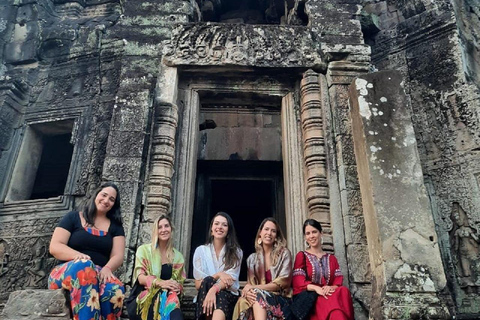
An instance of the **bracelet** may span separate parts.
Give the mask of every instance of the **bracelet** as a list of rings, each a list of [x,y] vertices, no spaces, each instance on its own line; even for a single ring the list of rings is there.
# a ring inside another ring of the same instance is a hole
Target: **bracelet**
[[[216,294],[218,294],[219,293],[221,289],[220,288],[220,284],[219,286],[217,283],[213,285],[216,287]]]
[[[107,268],[112,272],[114,271],[111,269],[112,268],[107,265],[106,265],[102,268]]]

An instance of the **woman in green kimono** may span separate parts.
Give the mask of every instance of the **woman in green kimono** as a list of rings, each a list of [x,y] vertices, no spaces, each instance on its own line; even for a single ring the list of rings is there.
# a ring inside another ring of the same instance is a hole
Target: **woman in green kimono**
[[[180,297],[183,291],[183,284],[185,279],[184,264],[184,258],[180,252],[173,247],[172,240],[173,227],[168,216],[162,215],[153,223],[152,238],[152,243],[142,245],[137,249],[134,273],[134,281],[135,283],[132,294],[138,294],[136,299],[131,299],[131,305],[127,304],[127,309],[130,319],[141,320],[155,320],[159,319],[164,320],[183,320],[183,316],[180,309]]]
[[[272,218],[265,218],[261,224],[258,230],[255,243],[256,252],[251,254],[247,260],[247,266],[248,270],[247,283],[243,289],[241,296],[236,305],[232,320],[279,320],[284,318],[282,309],[290,303],[291,291],[292,269],[292,257],[291,253],[286,246],[286,240],[277,221]]]

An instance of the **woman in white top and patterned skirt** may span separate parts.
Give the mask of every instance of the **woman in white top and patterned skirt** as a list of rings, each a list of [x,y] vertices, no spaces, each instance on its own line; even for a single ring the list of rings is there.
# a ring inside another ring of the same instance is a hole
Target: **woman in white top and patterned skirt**
[[[198,247],[195,251],[193,261],[195,284],[198,294],[196,298],[196,320],[231,320],[232,315],[239,293],[239,283],[238,281],[243,253],[239,246],[231,217],[226,212],[219,212],[214,217],[210,225],[210,234],[206,244]]]

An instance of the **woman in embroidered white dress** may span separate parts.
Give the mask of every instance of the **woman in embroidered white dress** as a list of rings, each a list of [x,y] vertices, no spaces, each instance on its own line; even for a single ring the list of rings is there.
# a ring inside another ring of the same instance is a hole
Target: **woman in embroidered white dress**
[[[196,298],[196,319],[227,320],[231,320],[234,307],[238,298],[239,281],[238,281],[243,253],[239,246],[231,217],[226,212],[219,212],[213,218],[210,225],[210,234],[207,240],[207,244],[199,246],[195,251],[193,259],[193,273],[198,294]]]

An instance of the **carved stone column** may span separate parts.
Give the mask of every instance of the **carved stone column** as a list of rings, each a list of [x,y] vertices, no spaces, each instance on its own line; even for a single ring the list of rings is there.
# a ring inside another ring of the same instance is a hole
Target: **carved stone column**
[[[178,138],[176,146],[176,153],[175,168],[177,168],[174,181],[175,187],[173,191],[172,216],[174,225],[176,229],[175,234],[174,232],[176,248],[184,254],[185,261],[185,265],[189,266],[191,240],[192,234],[192,226],[195,198],[195,189],[197,158],[198,141],[199,137],[199,124],[200,102],[199,96],[197,90],[192,89],[184,91],[184,95],[179,97],[179,100],[184,101],[184,106],[180,105],[180,114],[181,118],[178,129]]]
[[[324,225],[330,227],[329,204],[329,194],[327,177],[326,158],[321,97],[318,74],[310,70],[305,73],[301,82],[301,117],[303,136],[303,141],[305,168],[307,202],[308,216],[317,219]]]
[[[155,113],[153,130],[149,173],[146,198],[146,210],[144,217],[144,222],[151,222],[159,215],[168,214],[170,209],[173,168],[175,155],[175,137],[178,119],[178,108],[176,103],[177,97],[178,77],[177,68],[162,67],[157,83],[157,92],[155,100]],[[146,238],[144,243],[150,239],[150,229],[145,226],[141,229],[141,237]]]
[[[295,102],[293,93],[288,93],[282,100],[282,137],[283,169],[285,188],[286,233],[287,238],[290,249],[294,253],[304,249],[304,240],[302,234],[302,230],[303,222],[307,216],[304,175],[303,174],[304,163],[302,155],[302,151],[301,130],[299,120],[298,100]]]

